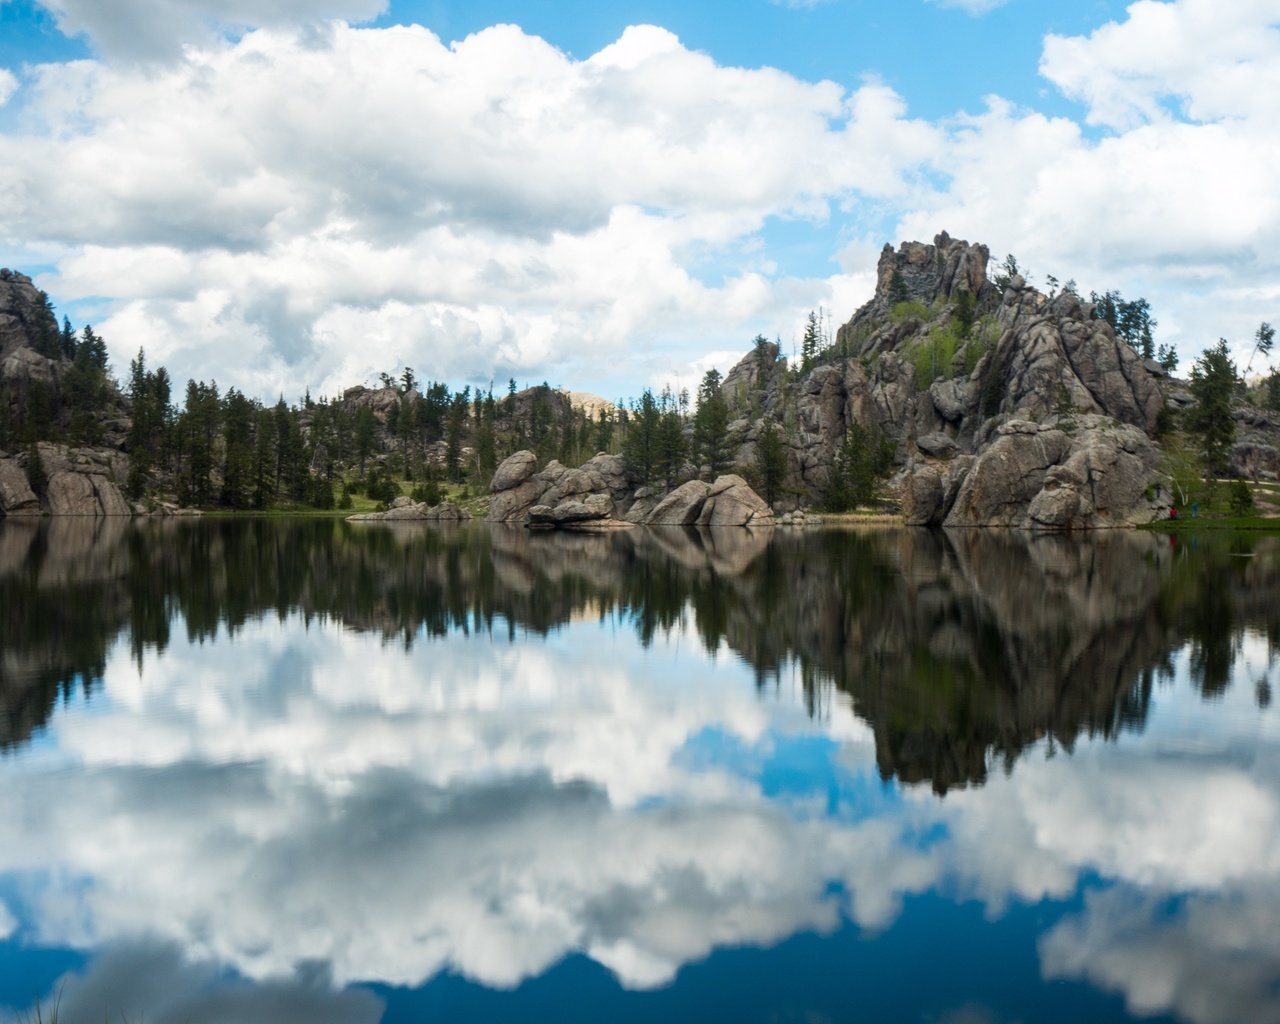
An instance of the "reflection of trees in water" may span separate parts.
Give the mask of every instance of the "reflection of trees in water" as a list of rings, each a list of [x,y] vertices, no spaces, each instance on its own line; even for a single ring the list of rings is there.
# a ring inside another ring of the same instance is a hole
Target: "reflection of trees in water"
[[[66,695],[101,678],[109,644],[125,634],[134,654],[166,647],[177,622],[195,642],[264,615],[321,617],[407,645],[459,631],[512,637],[518,630],[543,634],[579,617],[611,617],[632,624],[642,645],[687,619],[709,650],[725,643],[755,669],[762,688],[794,668],[814,714],[820,714],[835,692],[844,692],[874,730],[883,775],[931,782],[936,790],[983,781],[994,763],[1010,763],[1035,741],[1069,751],[1081,735],[1109,737],[1145,725],[1156,680],[1171,671],[1170,655],[1186,640],[1196,685],[1209,697],[1229,686],[1244,626],[1264,630],[1273,649],[1280,634],[1276,541],[1230,538],[1189,548],[1152,535],[1112,534],[1072,539],[984,531],[920,532],[634,530],[600,535],[533,534],[512,528],[361,527],[331,520],[286,520],[150,521],[70,520],[0,525],[0,620],[6,637],[0,669],[0,745],[23,743]]]

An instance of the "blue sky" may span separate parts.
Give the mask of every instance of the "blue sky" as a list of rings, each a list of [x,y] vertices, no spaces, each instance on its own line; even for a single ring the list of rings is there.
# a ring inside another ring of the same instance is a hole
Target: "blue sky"
[[[1225,11],[1207,0],[1068,3],[1019,0],[865,0],[618,3],[392,0],[116,0],[0,0],[0,259],[32,274],[74,322],[94,321],[121,367],[140,345],[181,379],[214,377],[260,396],[333,391],[404,365],[451,384],[542,380],[617,397],[670,381],[692,385],[711,364],[726,370],[759,331],[790,344],[815,306],[842,323],[868,295],[880,246],[943,231],[989,244],[997,260],[1011,250],[1034,272],[1151,298],[1161,330],[1187,361],[1221,335],[1242,352],[1260,320],[1277,318],[1280,193],[1265,170],[1280,162],[1274,91],[1280,84],[1280,11],[1273,0],[1240,0]]]

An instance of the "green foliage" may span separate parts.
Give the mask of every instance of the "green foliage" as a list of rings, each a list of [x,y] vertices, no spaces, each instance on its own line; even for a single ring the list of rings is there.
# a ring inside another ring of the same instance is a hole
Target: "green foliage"
[[[909,322],[923,322],[929,319],[931,312],[930,308],[918,300],[898,302],[891,307],[890,318],[895,324],[901,324]]]
[[[692,456],[696,465],[707,467],[709,477],[713,479],[729,467],[730,461],[728,437],[729,412],[722,391],[721,376],[717,370],[711,368],[704,376],[698,392],[698,405],[694,420]]]
[[[982,375],[979,402],[980,414],[985,418],[997,415],[1006,392],[1007,384],[1006,377],[1007,371],[1002,352],[996,347],[991,350]]]
[[[1264,406],[1268,409],[1274,411],[1280,411],[1280,371],[1272,370],[1264,382],[1263,395]]]
[[[845,512],[870,504],[874,497],[877,485],[887,476],[893,464],[895,445],[876,428],[867,429],[855,421],[850,426],[838,452],[824,493],[824,506],[830,512]]]
[[[994,282],[1001,291],[1007,288],[1014,276],[1021,276],[1028,281],[1031,275],[1021,269],[1014,254],[1008,253],[994,277]]]
[[[419,483],[412,489],[411,496],[415,502],[424,502],[430,506],[439,505],[444,498],[438,483],[430,479]]]
[[[33,443],[29,446],[25,462],[25,470],[29,486],[37,496],[42,498],[47,494],[48,477],[37,445]]]
[[[757,441],[753,466],[755,478],[758,482],[762,497],[771,505],[780,495],[788,470],[788,457],[782,436],[773,420],[766,420],[761,429]]]
[[[1101,294],[1091,291],[1090,300],[1094,306],[1093,317],[1108,323],[1119,338],[1127,343],[1145,359],[1156,359],[1157,353],[1153,336],[1154,329],[1158,326],[1158,321],[1152,317],[1150,303],[1142,297],[1127,301],[1117,290],[1110,290]]]
[[[802,372],[808,370],[815,362],[818,354],[820,338],[817,314],[811,310],[808,316],[801,344],[801,364],[800,368]]]
[[[1253,359],[1259,352],[1265,358],[1269,358],[1274,343],[1275,329],[1269,322],[1263,321],[1255,334],[1255,345],[1245,369],[1246,376],[1251,367]]]
[[[909,302],[910,298],[901,270],[895,268],[891,275],[888,293],[888,301],[891,308]]]
[[[639,402],[633,409],[622,454],[626,467],[642,481],[648,484],[654,480],[659,461],[659,447],[658,434],[661,415],[651,389],[645,388]]]
[[[687,447],[679,414],[673,409],[669,409],[661,414],[658,424],[656,441],[657,453],[656,470],[669,487],[677,477],[684,463]]]
[[[1254,501],[1251,489],[1244,480],[1233,480],[1229,488],[1228,504],[1232,515],[1238,517],[1248,515],[1254,508]]]
[[[913,348],[910,353],[914,368],[914,378],[917,389],[924,390],[939,376],[949,376],[957,349],[963,342],[957,335],[954,324],[946,325],[933,328],[924,340]]]
[[[1196,400],[1196,404],[1188,413],[1188,427],[1200,436],[1206,476],[1220,475],[1226,469],[1226,454],[1235,438],[1235,426],[1230,404],[1238,379],[1235,365],[1230,359],[1225,339],[1221,339],[1217,345],[1205,350],[1194,366],[1190,377],[1189,388]]]
[[[954,318],[956,335],[961,339],[970,339],[975,322],[976,310],[976,297],[970,292],[957,292]]]

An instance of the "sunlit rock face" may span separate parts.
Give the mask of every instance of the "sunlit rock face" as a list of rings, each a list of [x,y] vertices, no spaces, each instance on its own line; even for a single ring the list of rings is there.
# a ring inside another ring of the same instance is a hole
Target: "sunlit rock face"
[[[25,708],[0,765],[0,882],[0,925],[11,940],[85,950],[94,960],[66,986],[69,1005],[91,1007],[123,964],[161,963],[177,978],[148,1020],[200,1019],[215,996],[265,1020],[270,1006],[313,1007],[319,1019],[378,1020],[378,1001],[347,986],[366,981],[416,987],[448,974],[507,991],[575,954],[605,965],[628,990],[679,984],[683,971],[724,949],[857,929],[868,943],[913,913],[919,893],[980,902],[993,923],[1019,905],[1072,900],[1085,878],[1098,891],[1075,910],[1051,912],[1037,954],[1047,974],[1124,995],[1135,1012],[1174,1011],[1190,1020],[1269,1019],[1280,957],[1266,930],[1280,871],[1280,731],[1252,682],[1269,665],[1265,631],[1275,631],[1280,551],[1265,541],[1247,553],[1172,550],[1164,539],[1116,534],[1091,544],[997,532],[950,534],[667,530],[570,537],[483,526],[120,522],[121,529],[53,537],[50,523],[0,529],[0,597],[6,640],[1,709]],[[1219,977],[1145,970],[1154,952],[1175,942],[1190,963],[1222,963],[1233,940],[1245,951],[1230,1001]],[[1214,925],[1248,906],[1257,924],[1227,935]],[[253,984],[226,993],[210,978],[227,969]],[[1150,908],[1185,899],[1172,919]],[[92,696],[59,699],[83,680]]]
[[[1001,288],[987,278],[989,249],[942,233],[931,243],[905,242],[880,254],[875,294],[838,331],[833,345],[796,376],[773,344],[763,343],[742,358],[723,382],[741,462],[750,462],[764,420],[794,424],[786,432],[790,470],[789,488],[810,502],[821,503],[839,451],[854,424],[884,434],[895,446],[902,472],[894,482],[910,525],[1015,527],[1045,532],[1107,528],[1151,521],[1160,511],[1146,493],[1158,476],[1159,450],[1152,438],[1164,401],[1161,370],[1148,364],[1073,292],[1044,295],[1016,275]]]

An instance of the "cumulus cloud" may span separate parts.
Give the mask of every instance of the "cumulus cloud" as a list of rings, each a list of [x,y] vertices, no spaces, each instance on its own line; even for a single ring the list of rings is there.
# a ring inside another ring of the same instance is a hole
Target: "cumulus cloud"
[[[904,171],[936,148],[939,132],[908,117],[901,99],[877,81],[849,93],[831,83],[806,83],[778,71],[723,68],[658,27],[634,27],[587,60],[576,60],[511,26],[490,28],[449,47],[423,28],[361,29],[338,26],[319,41],[288,31],[255,30],[233,45],[188,50],[181,61],[144,70],[94,62],[42,66],[35,73],[27,110],[43,127],[33,135],[0,138],[12,183],[0,203],[9,236],[71,250],[47,288],[62,297],[106,296],[104,334],[121,346],[117,362],[143,342],[182,376],[216,374],[215,360],[253,369],[258,379],[233,381],[260,394],[298,383],[343,385],[402,360],[439,377],[552,376],[570,360],[590,371],[630,356],[643,364],[646,345],[698,338],[744,346],[754,325],[794,312],[738,250],[771,216],[825,217],[832,197],[905,195],[912,187]],[[688,267],[709,257],[722,265],[716,284],[706,284]],[[233,338],[237,359],[222,357]]]
[[[85,35],[96,50],[110,57],[151,58],[175,56],[185,43],[206,43],[222,32],[269,26],[317,26],[331,20],[361,21],[373,18],[385,10],[388,0],[114,0],[109,5],[92,0],[37,0],[55,16],[59,29],[68,36]]]
[[[1084,37],[1047,36],[1041,63],[1041,72],[1068,95],[1086,104],[1089,122],[1120,128],[1181,116],[1199,123],[1238,118],[1275,124],[1280,115],[1270,98],[1280,86],[1280,14],[1270,0],[1242,0],[1225,7],[1210,0],[1140,1],[1130,5],[1124,22],[1110,22]]]
[[[1201,0],[1157,3],[1144,0],[1129,6],[1125,20],[1110,23],[1083,37],[1048,36],[1040,67],[1048,81],[1086,106],[1085,120],[1103,130],[1090,133],[1072,118],[1047,116],[991,96],[984,111],[955,118],[938,172],[947,181],[934,195],[921,198],[898,224],[902,237],[920,237],[944,226],[955,234],[983,239],[1000,252],[1011,251],[1041,276],[1074,277],[1086,290],[1116,288],[1151,299],[1161,323],[1160,340],[1179,344],[1185,360],[1222,335],[1244,344],[1280,297],[1274,282],[1280,263],[1270,240],[1280,228],[1280,199],[1267,172],[1280,158],[1276,105],[1270,101],[1280,83],[1280,30],[1274,4],[1250,1],[1226,10]]]
[[[778,221],[895,219],[897,238],[931,238],[941,228],[1016,255],[1035,272],[1151,299],[1160,322],[1159,341],[1180,344],[1185,360],[1219,335],[1244,341],[1280,300],[1274,237],[1280,227],[1280,200],[1267,175],[1280,159],[1275,103],[1280,45],[1270,4],[1248,0],[1223,13],[1202,0],[1131,4],[1124,18],[1084,35],[1047,37],[1040,68],[1048,84],[1083,104],[1083,123],[990,98],[983,107],[933,124],[912,117],[905,99],[872,75],[851,90],[770,70],[723,67],[658,26],[633,26],[590,58],[577,60],[513,26],[495,26],[449,46],[421,27],[297,29],[298,5],[278,1],[240,38],[189,45],[177,59],[143,68],[96,60],[41,66],[23,76],[23,134],[0,135],[0,231],[13,249],[41,253],[58,268],[39,281],[58,301],[82,301],[122,367],[141,344],[178,379],[215,377],[259,397],[332,392],[408,363],[424,377],[480,384],[509,377],[631,394],[647,383],[695,381],[706,352],[744,352],[756,332],[788,338],[808,310],[823,305],[843,320],[866,295],[881,237],[849,247],[838,273],[799,277],[761,255],[760,238]],[[249,16],[231,1],[161,8],[221,24]],[[377,5],[355,3],[322,12],[358,18]],[[90,7],[63,1],[64,16],[87,19]]]
[[[10,71],[0,67],[0,106],[4,106],[12,97],[19,87],[20,83],[16,76]]]

